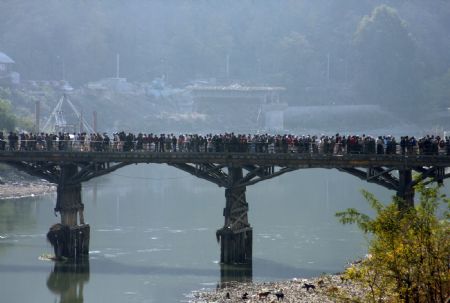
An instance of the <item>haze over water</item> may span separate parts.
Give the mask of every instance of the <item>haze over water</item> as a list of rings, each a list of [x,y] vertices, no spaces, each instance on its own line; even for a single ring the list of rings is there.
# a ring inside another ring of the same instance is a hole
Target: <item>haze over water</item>
[[[176,302],[187,300],[184,294],[203,288],[215,288],[221,281],[219,260],[220,250],[215,238],[215,230],[224,225],[222,211],[225,205],[224,189],[165,165],[141,165],[127,167],[83,185],[83,201],[85,205],[85,217],[91,228],[90,256],[88,270],[82,271],[63,267],[53,274],[55,262],[39,260],[42,255],[53,253],[50,244],[46,242],[45,235],[51,225],[60,221],[53,213],[56,194],[39,198],[0,202],[0,290],[3,302],[81,302],[146,302]],[[354,226],[342,226],[334,216],[335,212],[352,206],[367,212],[367,207],[359,191],[364,187],[386,201],[393,193],[335,170],[306,169],[286,174],[247,188],[247,199],[250,208],[249,219],[253,229],[253,281],[264,281],[305,277],[342,271],[347,261],[364,256],[366,241]],[[224,280],[234,280],[225,276]]]
[[[450,133],[450,34],[450,1],[386,1],[382,0],[332,1],[291,0],[189,1],[176,0],[82,1],[15,0],[0,2],[0,131],[57,132],[76,128],[87,120],[97,132],[170,133],[244,133],[285,132],[300,135],[366,134],[399,136]],[[221,277],[220,248],[216,240],[216,230],[224,225],[225,190],[167,165],[141,164],[127,167],[83,184],[83,198],[86,222],[91,226],[89,263],[80,268],[42,259],[53,251],[45,236],[50,226],[61,221],[53,213],[57,193],[43,197],[0,202],[0,302],[180,302],[193,290],[215,287],[223,281],[234,280],[233,276]],[[335,212],[351,207],[370,212],[359,190],[367,189],[386,203],[394,193],[336,170],[304,169],[247,187],[250,223],[253,228],[253,282],[314,276],[342,271],[347,262],[365,256],[366,241],[355,226],[342,226],[335,217]],[[73,109],[61,107],[62,96],[67,96],[80,116]],[[196,94],[197,89],[217,92],[212,95]],[[261,97],[261,89],[272,92]],[[45,122],[55,118],[53,127]]]

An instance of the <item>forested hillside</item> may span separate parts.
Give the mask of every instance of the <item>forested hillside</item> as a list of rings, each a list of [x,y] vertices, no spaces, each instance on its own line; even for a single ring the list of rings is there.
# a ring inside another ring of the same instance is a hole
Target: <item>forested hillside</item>
[[[76,87],[93,80],[116,75],[116,54],[120,54],[121,65],[120,74],[132,81],[147,82],[162,75],[174,86],[181,86],[195,79],[216,79],[225,83],[236,82],[287,86],[287,101],[292,105],[348,103],[346,104],[380,104],[397,111],[405,109],[446,109],[450,103],[449,81],[450,55],[450,2],[441,0],[426,1],[420,0],[355,0],[333,1],[288,0],[194,1],[156,1],[136,0],[132,1],[4,0],[0,3],[0,50],[11,56],[16,62],[14,67],[21,75],[22,79],[45,80],[65,78]]]

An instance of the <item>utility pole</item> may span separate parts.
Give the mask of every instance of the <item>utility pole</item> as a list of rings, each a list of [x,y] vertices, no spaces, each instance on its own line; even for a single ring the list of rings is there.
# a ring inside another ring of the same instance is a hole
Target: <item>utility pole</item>
[[[227,54],[226,59],[226,75],[228,81],[229,79],[229,66],[230,56],[231,55]]]
[[[327,56],[327,85],[329,85],[330,79],[330,53],[328,53]]]
[[[93,113],[93,129],[96,134],[97,132],[97,113],[95,110]]]
[[[66,77],[65,74],[65,60],[63,56],[62,61],[62,79],[64,82]]]
[[[83,111],[81,111],[80,114],[79,128],[79,132],[80,134],[83,133]]]
[[[38,134],[40,131],[40,100],[36,100],[35,103],[35,134]]]
[[[116,55],[116,78],[119,78],[120,74],[120,55],[118,52]]]

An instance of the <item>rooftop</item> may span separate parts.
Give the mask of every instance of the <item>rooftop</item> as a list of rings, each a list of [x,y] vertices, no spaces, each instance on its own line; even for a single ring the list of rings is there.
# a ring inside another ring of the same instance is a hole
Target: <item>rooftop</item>
[[[225,86],[217,86],[195,85],[191,85],[186,87],[187,89],[199,91],[233,91],[248,92],[252,92],[259,91],[257,92],[266,91],[264,92],[271,91],[284,91],[285,89],[284,87],[280,87],[260,86],[242,86],[239,84],[231,84],[233,85]]]
[[[0,63],[7,64],[15,63],[9,56],[2,52],[0,52]]]

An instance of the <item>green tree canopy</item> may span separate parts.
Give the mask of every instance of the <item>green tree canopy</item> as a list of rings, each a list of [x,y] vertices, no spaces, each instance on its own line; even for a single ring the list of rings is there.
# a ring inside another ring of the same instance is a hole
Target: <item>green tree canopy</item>
[[[428,188],[419,183],[415,188],[420,195],[420,201],[416,207],[405,210],[398,210],[398,201],[394,201],[386,206],[380,202],[371,194],[364,191],[364,196],[376,213],[376,217],[372,218],[353,209],[336,214],[342,223],[356,223],[366,233],[371,235],[369,247],[369,257],[359,264],[349,267],[346,272],[346,276],[364,288],[366,296],[360,302],[444,303],[450,292],[450,269],[449,265],[450,255],[450,205],[449,200],[439,193],[438,188]],[[439,216],[443,209],[445,209],[444,214]]]
[[[450,107],[450,68],[445,74],[440,77],[433,78],[425,82],[425,94],[429,101],[431,105],[435,107],[439,110],[446,109]]]
[[[59,80],[64,76],[74,87],[115,75],[116,54],[120,54],[120,76],[132,81],[149,82],[166,74],[171,85],[180,86],[197,79],[217,79],[217,83],[238,82],[248,84],[263,84],[289,87],[283,99],[297,105],[319,102],[329,104],[331,99],[337,99],[336,104],[361,102],[402,107],[406,104],[427,103],[421,93],[422,69],[427,78],[435,78],[450,68],[450,37],[447,29],[450,23],[450,1],[387,1],[397,12],[387,6],[379,6],[384,0],[315,1],[308,0],[264,1],[245,0],[237,1],[136,0],[132,1],[0,0],[0,50],[16,61],[12,68],[20,74],[22,80]],[[341,95],[323,94],[325,92],[341,92]],[[356,98],[353,87],[357,88],[360,98]]]
[[[314,86],[322,79],[318,79],[315,71],[320,68],[317,60],[317,56],[311,44],[304,35],[297,32],[292,32],[289,34],[282,37],[278,43],[279,46],[277,51],[279,66],[279,74],[280,80],[285,82],[288,90],[295,95],[301,100],[305,99],[303,95],[305,90],[308,86]]]
[[[393,107],[402,107],[416,101],[419,95],[419,81],[416,54],[416,46],[405,24],[399,17],[394,9],[385,5],[381,5],[375,8],[370,16],[365,16],[361,21],[358,27],[353,41],[356,54],[355,72],[357,75],[355,85],[360,98],[362,102],[387,105]]]
[[[16,126],[16,119],[14,115],[12,114],[11,109],[11,105],[8,101],[1,99],[0,100],[0,130],[13,130]]]

